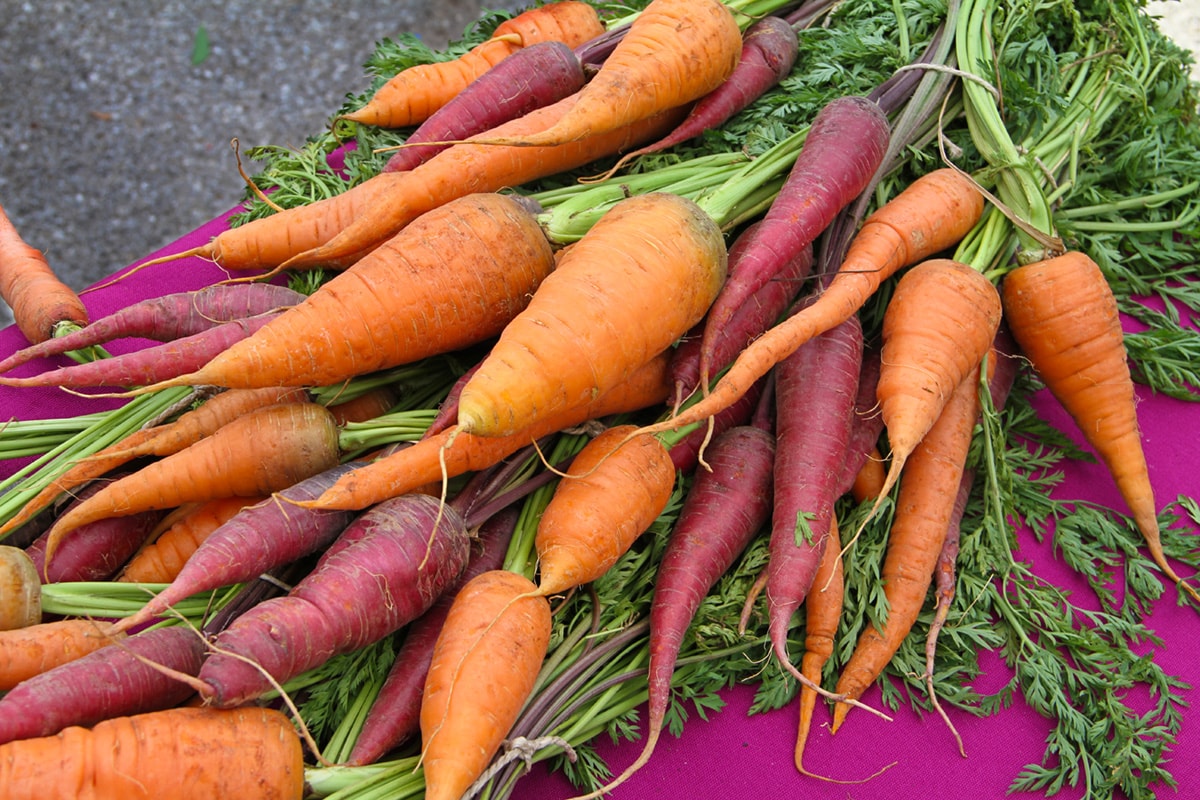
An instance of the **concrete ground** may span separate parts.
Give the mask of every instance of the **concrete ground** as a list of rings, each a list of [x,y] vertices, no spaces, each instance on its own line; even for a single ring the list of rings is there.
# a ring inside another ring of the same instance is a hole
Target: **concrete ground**
[[[503,9],[526,5],[518,0],[355,0],[345,3],[309,0],[0,0],[0,203],[29,243],[43,250],[66,281],[79,289],[155,250],[235,205],[244,189],[228,142],[237,136],[243,149],[259,144],[298,145],[322,127],[347,94],[364,92],[370,81],[362,65],[380,39],[411,31],[437,49],[459,36],[484,8]],[[193,51],[201,28],[208,38],[207,58],[193,64]],[[8,309],[0,302],[0,324],[8,322]]]

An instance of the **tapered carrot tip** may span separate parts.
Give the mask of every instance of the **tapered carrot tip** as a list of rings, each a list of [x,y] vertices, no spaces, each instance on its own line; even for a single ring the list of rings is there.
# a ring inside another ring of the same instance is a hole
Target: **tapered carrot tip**
[[[833,717],[831,727],[831,734],[836,734],[838,730],[841,726],[850,710],[851,706],[843,703],[837,703],[833,709]]]

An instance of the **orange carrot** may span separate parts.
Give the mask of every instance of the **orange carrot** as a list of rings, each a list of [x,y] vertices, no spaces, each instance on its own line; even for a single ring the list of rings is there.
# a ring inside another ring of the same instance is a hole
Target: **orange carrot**
[[[0,632],[0,691],[8,691],[22,681],[117,641],[123,634],[114,635],[108,631],[108,624],[84,619],[63,619]]]
[[[829,526],[828,540],[816,573],[812,589],[805,599],[805,651],[801,661],[801,671],[814,685],[820,685],[824,666],[833,653],[834,641],[842,611],[844,591],[843,564],[838,527],[835,518]],[[818,693],[802,683],[799,690],[799,721],[794,753],[795,766],[800,773],[809,774],[803,763],[803,755],[809,734]]]
[[[671,392],[668,374],[669,354],[665,351],[616,388],[584,404],[547,417],[532,427],[504,437],[481,437],[450,427],[409,447],[346,474],[314,501],[296,503],[302,506],[327,509],[358,510],[425,485],[491,466],[543,436],[607,415],[635,411],[663,403]]]
[[[45,557],[48,564],[61,538],[81,525],[115,516],[126,516],[153,509],[165,509],[220,497],[265,495],[286,488],[338,463],[337,429],[329,412],[321,406],[307,402],[268,406],[231,421],[208,437],[110,484],[59,517],[49,531]]]
[[[836,692],[856,700],[880,675],[910,630],[924,604],[943,542],[947,534],[979,409],[978,390],[978,370],[977,366],[956,388],[936,421],[908,458],[897,500],[895,513],[888,535],[887,551],[882,569],[883,588],[887,603],[887,617],[881,629],[871,624],[865,628],[837,683]],[[839,728],[851,706],[843,702],[834,706],[833,733]]]
[[[355,122],[389,128],[407,127],[421,123],[492,67],[518,50],[539,42],[558,41],[574,48],[605,32],[605,28],[592,5],[574,0],[562,0],[526,10],[496,27],[489,39],[455,59],[411,67],[400,72],[381,86],[363,107],[341,117]]]
[[[601,577],[665,509],[674,488],[676,472],[667,450],[657,437],[639,437],[626,441],[636,426],[625,425],[607,429],[588,443],[577,455],[556,489],[539,522],[535,540],[540,572],[537,593],[546,596],[563,592]]]
[[[978,270],[950,259],[935,259],[920,263],[901,277],[885,312],[882,331],[882,358],[877,394],[891,452],[891,460],[885,482],[877,496],[876,507],[894,485],[909,455],[936,420],[943,406],[969,373],[978,367],[992,346],[1002,316],[998,289]]]
[[[262,496],[221,498],[181,507],[183,513],[170,515],[159,524],[160,532],[151,532],[152,541],[133,556],[116,579],[124,582],[171,583],[185,562],[207,536],[247,506],[266,499]]]
[[[0,207],[0,298],[10,306],[17,327],[32,345],[51,339],[60,325],[65,324],[82,327],[88,323],[88,313],[78,295],[57,277],[43,254],[24,241],[2,207]]]
[[[878,448],[874,448],[855,475],[850,491],[855,501],[860,503],[869,499],[873,500],[882,494],[886,475],[883,458]]]
[[[41,622],[41,584],[36,565],[24,549],[7,545],[0,545],[0,599],[0,632],[28,627]]]
[[[657,433],[698,423],[732,404],[771,368],[815,336],[841,323],[859,310],[869,297],[900,268],[916,263],[952,245],[971,229],[983,213],[983,198],[971,181],[949,167],[926,174],[866,219],[834,277],[816,303],[783,321],[748,345],[706,398],[666,420],[643,428],[641,433]]]
[[[530,694],[548,647],[551,629],[549,601],[535,595],[535,587],[526,577],[500,569],[483,573],[468,582],[457,594],[436,643],[425,684],[421,710],[422,755],[427,800],[458,800],[485,769],[513,725],[517,715]]]
[[[564,117],[546,130],[522,136],[484,136],[496,144],[542,146],[574,141],[612,130],[670,108],[680,107],[697,100],[720,86],[736,68],[742,49],[742,33],[730,9],[719,0],[653,0],[640,13],[598,71],[579,93],[579,103]]]
[[[0,783],[8,800],[72,800],[76,798],[121,798],[125,800],[147,800],[170,797],[179,800],[207,800],[220,797],[249,797],[277,800],[300,800],[304,795],[303,752],[299,737],[289,718],[277,710],[256,707],[228,710],[186,707],[116,718],[98,723],[93,728],[71,727],[53,736],[10,742],[0,747]]]
[[[1070,414],[1088,442],[1108,468],[1154,560],[1166,576],[1199,602],[1200,594],[1170,567],[1162,548],[1154,495],[1141,442],[1135,406],[1136,402],[1117,304],[1104,274],[1086,254],[1074,251],[1053,258],[1016,268],[1003,281],[1004,312],[1014,338],[1052,394]]]
[[[510,196],[491,193],[466,195],[423,215],[377,251],[329,281],[302,302],[284,312],[252,336],[225,350],[198,371],[152,386],[149,390],[175,385],[210,385],[237,387],[333,385],[365,373],[409,363],[431,355],[457,350],[495,336],[528,301],[531,293],[555,266],[551,247],[534,217]]]
[[[566,253],[532,298],[528,307],[509,323],[492,350],[460,392],[458,423],[461,431],[483,436],[504,436],[531,426],[537,418],[580,404],[611,389],[679,338],[703,317],[725,278],[727,263],[725,243],[718,226],[691,200],[672,194],[652,193],[624,199],[612,208]]]
[[[394,387],[386,385],[375,388],[349,400],[339,401],[327,406],[340,427],[348,422],[363,422],[371,420],[388,412],[399,401],[399,395]]]
[[[174,422],[142,429],[90,456],[82,458],[27,502],[16,515],[0,526],[0,537],[29,521],[58,497],[137,458],[149,456],[164,456],[177,452],[207,436],[225,424],[258,408],[285,402],[297,402],[305,397],[302,391],[272,387],[263,389],[222,392],[209,399],[196,408],[183,414]]]

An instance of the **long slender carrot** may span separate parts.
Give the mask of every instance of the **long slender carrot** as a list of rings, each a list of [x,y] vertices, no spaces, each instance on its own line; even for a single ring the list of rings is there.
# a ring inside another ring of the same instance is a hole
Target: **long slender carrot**
[[[574,0],[561,0],[526,10],[497,26],[490,38],[456,59],[411,67],[400,72],[382,85],[361,109],[345,114],[342,118],[361,123],[390,128],[408,127],[423,122],[484,74],[521,49],[540,42],[560,41],[572,49],[604,33],[605,28],[593,6]]]
[[[458,424],[462,431],[483,436],[503,436],[528,427],[538,418],[574,406],[611,389],[678,339],[703,317],[725,278],[727,257],[724,240],[716,224],[691,200],[672,194],[653,193],[631,197],[615,205],[561,259],[522,312],[507,325],[488,356],[460,392]]]
[[[835,517],[829,526],[827,543],[816,573],[813,591],[808,594],[805,604],[805,644],[800,666],[801,671],[813,684],[820,685],[824,666],[832,655],[835,638],[842,612],[844,592],[843,563],[839,531]],[[803,763],[804,752],[809,736],[818,693],[802,683],[799,689],[799,718],[794,753],[795,766],[800,773],[809,774]]]
[[[268,800],[300,800],[304,795],[303,752],[299,737],[289,718],[277,710],[251,707],[226,711],[199,707],[183,707],[103,721],[92,728],[70,727],[54,736],[21,740],[0,746],[0,783],[8,800],[72,800],[83,797],[153,800],[169,797],[179,800],[209,800],[216,797],[253,797]]]
[[[1016,268],[1007,274],[1002,285],[1004,312],[1014,338],[1052,394],[1070,414],[1088,442],[1107,467],[1128,507],[1153,559],[1167,577],[1199,602],[1200,593],[1178,575],[1163,553],[1152,484],[1140,438],[1135,397],[1117,304],[1106,278],[1094,261],[1082,252],[1072,251],[1057,257]]]
[[[327,409],[308,402],[269,406],[233,420],[208,437],[104,487],[92,497],[62,515],[50,529],[46,552],[48,564],[61,538],[82,525],[111,516],[125,516],[152,509],[169,509],[185,503],[221,497],[263,495],[285,488],[338,463],[337,429]]]
[[[59,326],[65,323],[78,328],[88,324],[88,311],[77,294],[57,277],[43,253],[25,242],[2,207],[0,207],[0,298],[11,308],[16,326],[32,345],[52,339]]]
[[[530,692],[547,651],[551,629],[550,602],[536,594],[536,588],[526,577],[504,570],[492,570],[470,580],[457,595],[436,642],[424,690],[421,712],[422,755],[427,800],[458,800],[485,769],[507,735]]]
[[[591,582],[604,574],[663,511],[670,499],[675,484],[676,472],[667,450],[657,437],[642,437],[626,442],[627,436],[636,427],[626,425],[609,428],[589,442],[575,458],[556,489],[538,524],[535,542],[540,570],[537,593],[548,596]]]
[[[730,9],[719,0],[653,0],[639,14],[597,73],[579,93],[579,102],[555,124],[542,131],[521,136],[484,134],[493,145],[544,146],[580,140],[695,101],[720,86],[736,68],[742,47],[741,31]]]
[[[119,640],[121,634],[110,634],[109,624],[85,619],[63,619],[0,632],[0,691],[8,691],[24,680]]]
[[[461,349],[496,335],[527,304],[530,294],[554,268],[553,251],[534,217],[512,198],[491,192],[466,195],[426,213],[351,269],[332,278],[303,302],[287,310],[253,336],[224,351],[197,371],[153,386],[150,391],[172,385],[210,385],[238,387],[334,385],[361,374],[416,361],[427,356]]]
[[[545,435],[611,414],[635,411],[665,402],[670,394],[667,369],[669,357],[665,350],[614,389],[583,404],[546,417],[533,426],[504,437],[483,437],[464,432],[454,427],[360,468],[340,479],[313,502],[297,502],[303,507],[358,510],[422,486],[490,466]]]
[[[870,216],[852,242],[844,260],[825,292],[808,308],[777,325],[747,346],[706,398],[666,420],[644,427],[640,433],[653,434],[700,422],[730,404],[776,364],[813,337],[855,314],[882,283],[899,269],[922,260],[954,244],[979,220],[983,210],[983,197],[969,180],[948,168],[927,173]]]
[[[856,700],[879,676],[910,630],[924,603],[948,528],[978,413],[978,370],[977,366],[955,389],[936,421],[908,458],[888,536],[887,552],[882,570],[883,587],[887,603],[887,617],[881,628],[869,624],[864,630],[837,683],[836,692]],[[851,706],[844,703],[834,705],[833,732],[838,730]]]

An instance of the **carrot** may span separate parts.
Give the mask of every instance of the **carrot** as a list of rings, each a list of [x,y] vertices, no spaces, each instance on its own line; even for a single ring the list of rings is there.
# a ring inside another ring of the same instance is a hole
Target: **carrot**
[[[754,241],[730,272],[730,276],[707,317],[700,361],[703,382],[717,369],[713,363],[715,340],[740,306],[783,269],[786,263],[812,244],[842,210],[864,191],[882,162],[892,136],[886,115],[876,103],[864,97],[844,96],[830,101],[819,111],[811,125],[802,148],[781,189],[754,234]]]
[[[323,663],[333,656],[366,646],[396,631],[428,610],[466,565],[469,551],[468,533],[459,513],[438,499],[422,494],[409,494],[383,502],[358,517],[341,535],[351,542],[324,555],[315,568],[285,596],[264,601],[239,616],[217,636],[214,653],[207,658],[198,675],[200,694],[211,704],[221,707],[238,706],[271,690],[271,679],[283,682]]]
[[[978,413],[978,370],[977,366],[955,389],[936,421],[908,458],[888,536],[887,551],[882,569],[883,590],[887,603],[887,616],[881,627],[867,625],[837,682],[836,691],[855,700],[878,678],[908,633],[921,610],[930,587],[934,570],[946,536]],[[847,703],[835,703],[832,730],[835,734],[851,707]]]
[[[369,180],[386,184],[381,193],[332,238],[304,250],[295,250],[288,259],[272,264],[282,269],[300,269],[316,266],[347,266],[384,242],[424,212],[470,193],[497,191],[570,170],[629,148],[661,133],[683,116],[681,110],[673,109],[617,129],[577,141],[542,147],[507,147],[482,143],[498,136],[542,130],[567,113],[580,100],[577,93],[450,147],[410,171],[380,174]]]
[[[814,590],[807,596],[805,604],[805,644],[800,669],[812,684],[820,685],[824,666],[832,655],[834,642],[842,611],[844,591],[843,568],[840,538],[835,517],[830,523],[827,543],[814,579]],[[793,759],[797,770],[803,774],[810,774],[803,764],[803,756],[811,728],[818,693],[802,683],[799,690],[799,719]]]
[[[420,723],[422,738],[421,763],[423,767],[427,800],[458,800],[485,769],[506,736],[529,695],[548,648],[551,629],[549,601],[535,595],[535,586],[523,576],[502,569],[481,574],[467,583],[455,598],[435,645],[422,700]]]
[[[754,22],[745,32],[737,65],[727,79],[697,101],[684,121],[669,134],[655,142],[627,153],[609,172],[614,172],[626,163],[639,156],[656,153],[696,137],[708,130],[718,127],[759,98],[765,92],[780,82],[790,72],[798,54],[798,41],[795,30],[783,18],[768,15]]]
[[[246,581],[320,550],[331,543],[352,520],[349,513],[295,508],[293,502],[317,496],[339,477],[361,466],[360,462],[336,465],[279,492],[266,500],[245,508],[208,536],[187,560],[170,584],[146,603],[139,611],[115,623],[116,630],[129,630],[164,613],[175,603],[199,592]]]
[[[510,197],[492,193],[467,195],[428,212],[351,269],[334,277],[301,303],[279,315],[255,335],[226,350],[198,370],[149,388],[153,390],[175,385],[210,385],[238,387],[333,385],[364,373],[413,362],[431,355],[457,350],[496,335],[528,301],[528,296],[554,268],[552,249],[533,216]]]
[[[924,175],[865,220],[826,291],[810,307],[773,327],[745,348],[706,398],[668,419],[642,428],[641,433],[652,434],[700,422],[735,401],[760,377],[814,336],[831,328],[855,314],[884,281],[901,268],[938,253],[960,239],[981,218],[983,207],[982,196],[971,182],[948,167]]]
[[[500,568],[520,513],[512,506],[499,512],[480,525],[477,537],[473,540],[471,557],[466,568],[455,583],[429,609],[407,627],[402,644],[397,651],[394,663],[370,710],[347,762],[351,766],[372,763],[419,732],[421,697],[433,655],[433,649],[455,598],[463,586],[477,575]]]
[[[730,9],[719,0],[653,0],[639,14],[598,71],[579,93],[579,102],[555,124],[543,130],[521,136],[487,135],[488,142],[499,145],[546,146],[581,140],[695,101],[719,87],[736,68],[742,47],[741,31]]]
[[[105,719],[173,707],[187,699],[193,692],[188,685],[150,665],[158,665],[183,674],[196,675],[206,652],[203,637],[185,626],[172,626],[144,631],[123,639],[115,646],[101,648],[23,681],[0,699],[0,743],[52,735],[71,725],[91,726]]]
[[[670,448],[669,454],[677,470],[684,474],[692,474],[699,465],[702,451],[721,434],[730,429],[744,424],[749,420],[764,397],[774,393],[770,385],[770,375],[759,381],[735,403],[711,418],[711,433],[708,426],[699,426],[690,433],[677,440]]]
[[[483,436],[504,436],[533,425],[534,420],[581,403],[612,388],[674,342],[703,316],[725,277],[727,257],[724,241],[716,224],[691,200],[672,194],[652,193],[628,198],[615,205],[563,257],[532,298],[528,306],[507,325],[482,365],[461,390],[458,421],[460,431]]]
[[[50,531],[45,532],[26,548],[44,582],[49,583],[108,580],[119,571],[138,549],[145,543],[162,516],[159,510],[147,510],[139,513],[91,521],[79,528],[76,534],[58,547],[52,563],[45,558],[50,541]],[[85,502],[103,488],[97,483],[86,488],[68,508],[68,511]]]
[[[304,796],[303,752],[299,737],[288,717],[267,707],[229,710],[184,707],[106,720],[89,729],[74,726],[50,737],[23,740],[0,746],[0,781],[9,800],[72,800],[83,797],[140,800],[169,797],[179,800],[209,800],[216,797],[247,797],[298,800]]]
[[[277,316],[279,312],[270,312],[253,317],[229,321],[180,339],[111,357],[57,368],[33,376],[18,378],[0,376],[0,386],[31,387],[53,386],[73,389],[95,387],[118,387],[141,386],[165,381],[198,369],[236,343],[252,335]]]
[[[165,456],[183,449],[210,434],[228,422],[261,407],[282,402],[299,401],[305,395],[300,391],[272,387],[265,389],[222,392],[182,415],[174,422],[142,429],[104,449],[76,462],[25,504],[20,511],[0,527],[0,537],[23,525],[52,503],[55,498],[105,474],[137,458],[147,456]]]
[[[365,422],[385,414],[396,405],[400,397],[395,387],[385,385],[377,387],[354,398],[337,402],[327,406],[339,427],[349,422]]]
[[[117,516],[126,516],[153,509],[168,509],[186,503],[222,497],[263,495],[287,487],[338,463],[337,430],[327,409],[311,403],[292,403],[265,407],[230,422],[210,436],[174,454],[151,463],[129,476],[108,484],[89,499],[62,515],[49,530],[46,552],[46,563],[50,563],[60,540],[71,531],[96,520]]]
[[[84,327],[88,322],[88,312],[78,295],[58,278],[42,253],[25,242],[2,207],[0,207],[0,298],[10,306],[17,327],[32,345],[51,339],[62,326]]]
[[[7,545],[0,545],[0,596],[5,600],[0,605],[0,632],[28,627],[41,622],[41,583],[36,566],[25,550]]]
[[[425,120],[383,166],[383,172],[398,172],[412,169],[458,141],[483,132],[574,94],[586,83],[586,77],[582,63],[569,46],[557,41],[545,41],[519,49],[483,74]]]
[[[882,331],[883,342],[877,395],[891,453],[889,469],[876,506],[894,485],[909,455],[936,420],[941,409],[968,374],[980,364],[995,339],[1001,316],[1000,296],[996,288],[979,270],[947,258],[922,262],[901,277],[885,312]]]
[[[361,509],[425,485],[491,466],[545,435],[611,414],[635,411],[664,402],[668,396],[667,375],[668,355],[664,352],[636,372],[625,382],[595,399],[545,418],[533,426],[504,437],[483,437],[464,432],[456,426],[365,466],[339,480],[316,500],[296,503],[304,507],[332,509]]]
[[[537,591],[543,595],[556,594],[592,581],[603,575],[664,510],[674,489],[676,472],[666,449],[657,437],[642,437],[625,441],[635,426],[624,425],[607,429],[588,443],[574,459],[566,475],[560,482],[539,521],[535,541],[540,573]]]
[[[63,619],[0,632],[0,691],[9,691],[21,682],[61,664],[75,659],[118,640],[121,635],[110,632],[110,624],[82,619]]]
[[[1142,536],[1153,559],[1167,577],[1199,602],[1200,593],[1178,575],[1163,553],[1153,490],[1140,438],[1135,397],[1116,300],[1101,269],[1085,253],[1071,251],[1057,257],[1013,269],[1003,280],[1004,312],[1014,338],[1040,378],[1075,421],[1087,441],[1107,467]]]
[[[594,8],[586,3],[563,0],[527,10],[500,24],[490,38],[456,59],[411,67],[400,72],[382,85],[362,108],[342,116],[343,119],[386,128],[400,128],[422,123],[478,79],[525,47],[541,42],[559,41],[573,48],[603,33],[605,29]]]
[[[262,497],[231,497],[216,499],[183,507],[184,513],[162,521],[170,524],[158,534],[150,534],[153,541],[139,550],[125,566],[116,579],[125,582],[158,583],[171,584],[187,560],[210,534],[246,507],[261,501]]]
[[[138,302],[92,322],[77,331],[19,350],[0,362],[1,373],[32,360],[108,343],[121,338],[144,338],[162,342],[175,340],[205,331],[220,323],[254,316],[292,305],[303,299],[303,295],[285,287],[262,283],[257,284],[215,285],[197,291],[175,293]]]

